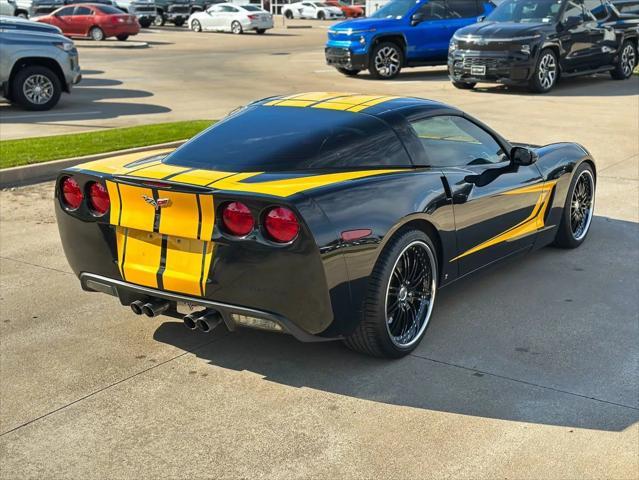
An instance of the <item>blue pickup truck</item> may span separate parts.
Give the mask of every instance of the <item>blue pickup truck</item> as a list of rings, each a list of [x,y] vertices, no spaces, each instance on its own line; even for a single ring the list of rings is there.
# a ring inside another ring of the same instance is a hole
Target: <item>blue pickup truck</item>
[[[353,76],[366,69],[374,78],[390,79],[398,75],[402,67],[408,67],[446,64],[450,39],[458,29],[476,22],[480,18],[491,12],[495,6],[490,0],[392,0],[369,17],[350,20],[335,25],[329,29],[325,53],[327,63],[345,75]]]

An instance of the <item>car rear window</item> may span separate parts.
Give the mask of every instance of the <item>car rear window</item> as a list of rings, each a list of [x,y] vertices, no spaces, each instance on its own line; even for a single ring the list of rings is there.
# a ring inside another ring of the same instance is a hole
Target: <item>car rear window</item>
[[[258,7],[251,5],[242,5],[241,8],[248,11],[262,11],[262,9]]]
[[[326,169],[409,167],[411,162],[402,144],[395,133],[386,123],[372,116],[358,113],[312,108],[251,106],[229,117],[205,131],[169,155],[164,163],[194,168],[234,172],[279,171]]]

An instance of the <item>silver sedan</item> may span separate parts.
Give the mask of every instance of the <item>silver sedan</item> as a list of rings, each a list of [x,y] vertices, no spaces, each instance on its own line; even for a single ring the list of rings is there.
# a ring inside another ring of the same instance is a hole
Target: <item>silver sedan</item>
[[[273,28],[273,16],[268,12],[255,5],[236,5],[227,3],[213,5],[205,11],[193,13],[188,20],[188,24],[190,29],[197,32],[208,31],[214,31],[231,32],[235,34],[240,34],[246,31],[254,30],[257,34],[263,34],[269,29]]]

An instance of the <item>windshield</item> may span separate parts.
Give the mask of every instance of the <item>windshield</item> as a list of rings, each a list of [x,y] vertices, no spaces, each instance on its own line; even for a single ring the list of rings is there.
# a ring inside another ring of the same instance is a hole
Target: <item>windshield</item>
[[[259,106],[247,108],[218,123],[173,152],[163,162],[172,165],[228,172],[267,172],[324,169],[342,169],[366,167],[407,166],[411,165],[404,148],[394,131],[383,122],[372,116],[326,109],[270,106]]]
[[[375,12],[371,17],[374,18],[387,18],[400,19],[404,17],[418,2],[414,0],[391,0],[391,1]]]
[[[485,18],[489,21],[500,22],[533,23],[550,23],[556,21],[561,7],[561,0],[507,0],[502,3],[491,13]]]

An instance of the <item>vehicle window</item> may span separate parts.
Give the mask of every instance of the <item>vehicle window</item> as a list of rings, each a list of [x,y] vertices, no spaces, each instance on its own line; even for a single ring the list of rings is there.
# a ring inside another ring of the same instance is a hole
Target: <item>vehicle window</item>
[[[583,20],[584,13],[583,4],[572,1],[568,1],[566,9],[564,12],[563,17],[565,19],[576,17]]]
[[[411,162],[402,144],[393,130],[380,120],[372,116],[315,108],[254,106],[246,109],[218,123],[169,155],[165,160],[167,164],[232,172],[288,171],[303,170],[369,168],[382,167],[410,167]]]
[[[79,16],[82,15],[82,16],[91,15],[94,13],[87,7],[79,6],[81,7],[76,7],[74,14]]]
[[[424,17],[424,19],[431,20],[437,20],[451,18],[459,18],[459,16],[450,14],[452,13],[447,9],[445,0],[431,0],[419,7],[418,13],[421,13]]]
[[[495,8],[487,17],[487,21],[502,22],[533,23],[551,23],[556,21],[561,7],[561,0],[506,0]]]
[[[73,15],[73,14],[75,7],[67,7],[62,9],[57,12],[56,16],[62,17],[69,16]]]
[[[475,17],[481,14],[481,12],[478,8],[477,2],[474,0],[447,0],[447,4],[448,8],[451,12],[454,18],[466,18]]]
[[[243,5],[241,8],[248,11],[258,11],[256,12],[262,11],[262,9],[256,6],[250,5]]]
[[[421,141],[428,159],[432,166],[445,167],[488,164],[497,163],[507,160],[505,153],[495,139],[487,132],[470,121],[458,116],[439,116],[411,122],[411,126]]]
[[[222,7],[216,5],[210,8],[209,8],[208,12],[211,13],[218,13],[222,11]]]
[[[371,15],[371,18],[389,18],[400,19],[404,17],[416,4],[415,0],[392,0],[384,5],[384,6]]]
[[[596,20],[605,20],[608,16],[608,12],[604,5],[602,4],[600,0],[584,0],[584,8],[587,14]]]
[[[108,14],[121,14],[124,12],[123,11],[117,8],[107,5],[100,5],[95,7],[97,9],[103,13]]]

